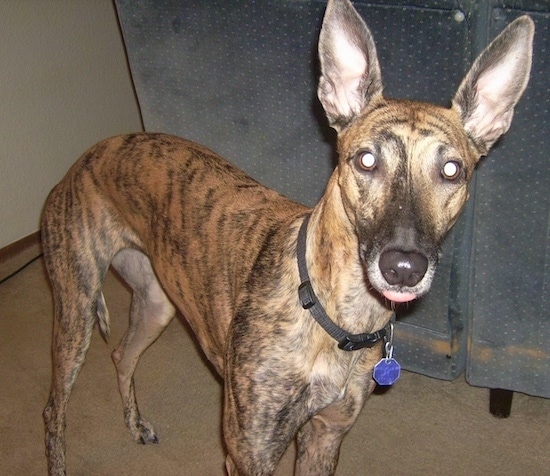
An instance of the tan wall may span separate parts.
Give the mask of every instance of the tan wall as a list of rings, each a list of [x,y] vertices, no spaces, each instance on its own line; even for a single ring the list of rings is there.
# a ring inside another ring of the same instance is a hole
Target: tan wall
[[[134,96],[116,16],[111,0],[0,0],[0,249],[38,230],[41,209],[48,192],[60,179],[68,168],[84,150],[100,139],[117,134],[141,129],[139,111]]]

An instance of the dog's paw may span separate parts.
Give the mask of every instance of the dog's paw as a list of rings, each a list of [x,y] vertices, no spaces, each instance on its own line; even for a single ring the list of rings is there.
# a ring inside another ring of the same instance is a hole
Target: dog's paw
[[[144,445],[147,444],[158,444],[159,442],[158,438],[154,433],[153,435],[141,436],[140,435],[139,443]]]
[[[136,426],[136,430],[132,432],[137,442],[144,445],[149,444],[158,444],[159,442],[158,438],[150,423],[140,419]]]

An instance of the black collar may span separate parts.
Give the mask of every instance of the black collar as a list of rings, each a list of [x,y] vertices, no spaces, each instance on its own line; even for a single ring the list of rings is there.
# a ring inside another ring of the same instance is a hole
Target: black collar
[[[307,226],[310,218],[310,213],[305,218],[299,231],[297,242],[297,259],[301,283],[298,289],[299,298],[303,308],[309,310],[313,317],[322,328],[332,337],[338,341],[338,347],[343,350],[350,351],[372,347],[387,336],[387,329],[385,328],[370,334],[351,334],[340,327],[331,320],[315,294],[311,284],[307,268],[306,255]]]

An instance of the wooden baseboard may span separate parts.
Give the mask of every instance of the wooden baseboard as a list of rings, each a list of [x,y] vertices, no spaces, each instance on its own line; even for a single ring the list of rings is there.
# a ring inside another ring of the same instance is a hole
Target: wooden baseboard
[[[18,255],[29,250],[29,249],[39,247],[40,245],[40,232],[38,231],[21,239],[5,247],[0,249],[0,264],[4,262],[12,259]]]

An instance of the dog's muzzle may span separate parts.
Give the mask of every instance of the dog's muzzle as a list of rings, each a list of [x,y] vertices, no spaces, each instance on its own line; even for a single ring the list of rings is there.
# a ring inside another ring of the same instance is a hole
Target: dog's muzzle
[[[388,299],[395,302],[405,302],[413,300],[417,297],[416,293],[404,291],[413,288],[422,280],[426,273],[428,268],[428,259],[422,254],[415,252],[406,252],[398,250],[387,250],[381,254],[378,265],[381,273],[387,284],[395,288],[402,289],[402,292],[390,290],[383,291],[382,294]]]

